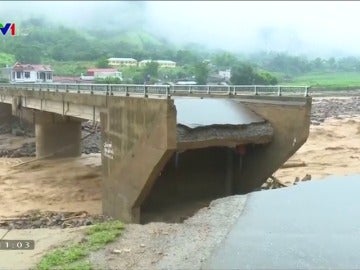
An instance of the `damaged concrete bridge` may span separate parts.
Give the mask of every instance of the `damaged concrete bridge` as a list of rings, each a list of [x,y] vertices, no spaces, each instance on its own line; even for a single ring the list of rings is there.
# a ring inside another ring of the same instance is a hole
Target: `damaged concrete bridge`
[[[121,219],[126,222],[143,222],[145,214],[163,206],[176,205],[182,202],[190,203],[200,200],[209,200],[230,195],[249,192],[259,187],[291,156],[305,143],[309,134],[311,103],[307,87],[261,86],[174,86],[55,84],[0,84],[0,121],[8,121],[12,115],[16,115],[35,124],[36,136],[36,154],[39,158],[51,156],[72,157],[81,155],[81,122],[85,120],[100,122],[102,133],[103,213]]]

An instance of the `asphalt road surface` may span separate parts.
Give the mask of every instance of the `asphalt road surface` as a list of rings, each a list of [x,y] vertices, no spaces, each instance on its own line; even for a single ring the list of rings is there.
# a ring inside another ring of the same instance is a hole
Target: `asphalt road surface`
[[[326,180],[304,182],[289,188],[257,192],[250,194],[243,213],[236,222],[225,239],[214,251],[210,257],[203,265],[202,269],[360,269],[360,174],[346,177],[330,177]]]

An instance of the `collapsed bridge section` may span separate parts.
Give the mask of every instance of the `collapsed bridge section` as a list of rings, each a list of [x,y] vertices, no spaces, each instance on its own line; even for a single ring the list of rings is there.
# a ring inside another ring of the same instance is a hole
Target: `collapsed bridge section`
[[[104,144],[106,148],[103,152],[104,186],[103,209],[104,213],[128,222],[146,222],[148,214],[154,211],[202,201],[208,201],[221,197],[250,191],[259,186],[304,143],[308,135],[307,119],[310,106],[307,101],[278,104],[271,99],[265,98],[266,102],[256,99],[244,100],[220,98],[187,98],[175,97],[171,99],[139,99],[133,98],[123,99],[109,106],[108,112],[101,113]],[[275,136],[279,137],[286,145],[279,149],[278,140]],[[278,126],[291,127],[287,132]],[[282,123],[271,118],[279,116]],[[294,143],[294,134],[299,141]],[[259,108],[255,104],[262,104]],[[273,156],[267,154],[271,151]],[[285,143],[291,141],[290,145]]]

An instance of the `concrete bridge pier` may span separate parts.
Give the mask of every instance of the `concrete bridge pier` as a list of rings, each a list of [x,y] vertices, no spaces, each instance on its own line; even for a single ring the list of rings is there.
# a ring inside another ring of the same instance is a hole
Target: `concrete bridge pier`
[[[163,99],[148,99],[115,97],[108,101],[109,110],[100,113],[103,145],[102,151],[103,187],[103,214],[120,219],[124,222],[132,222],[139,223],[141,207],[144,201],[148,196],[156,180],[161,173],[166,164],[176,150],[176,112],[173,100]]]
[[[35,123],[36,145],[36,157],[40,158],[45,157],[76,157],[81,155],[81,121],[70,117],[42,111],[37,111],[35,114]]]
[[[0,103],[0,125],[7,124],[11,124],[12,116],[12,105],[10,104]]]

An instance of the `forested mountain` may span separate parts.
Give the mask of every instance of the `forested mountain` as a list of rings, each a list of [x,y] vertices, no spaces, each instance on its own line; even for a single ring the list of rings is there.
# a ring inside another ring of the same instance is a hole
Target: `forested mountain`
[[[242,54],[221,50],[209,50],[201,44],[190,43],[181,46],[171,43],[166,39],[144,30],[140,27],[119,28],[113,27],[108,29],[92,28],[82,28],[67,26],[45,20],[41,18],[31,18],[18,23],[16,36],[3,35],[0,50],[0,66],[11,65],[17,61],[25,63],[49,63],[55,66],[55,73],[59,75],[70,75],[79,76],[79,74],[103,59],[110,57],[131,57],[138,60],[149,59],[175,60],[180,68],[163,74],[165,78],[179,79],[202,74],[200,81],[204,81],[204,74],[215,73],[219,70],[232,69],[234,74],[238,74],[238,78],[232,80],[237,83],[274,83],[278,82],[268,72],[277,77],[280,81],[311,72],[355,72],[360,71],[360,59],[356,57],[331,58],[325,59],[319,57],[311,59],[303,55],[291,55],[287,53],[274,51],[249,54]],[[129,72],[134,79],[134,74],[138,73],[139,81],[143,80],[138,70]],[[248,81],[242,81],[244,71],[249,71]],[[207,67],[200,64],[204,62],[209,63]]]
[[[16,37],[8,36],[4,36],[3,44],[0,48],[1,52],[14,55],[16,60],[24,62],[39,63],[48,59],[52,59],[58,61],[90,61],[98,59],[102,57],[133,57],[138,59],[149,58],[163,58],[175,60],[176,56],[175,46],[144,31],[129,31],[125,30],[117,31],[106,31],[94,30],[96,31],[83,30],[52,24],[41,19],[28,19],[17,26],[18,30]]]

